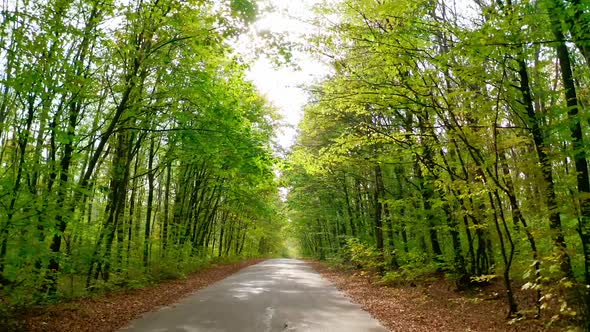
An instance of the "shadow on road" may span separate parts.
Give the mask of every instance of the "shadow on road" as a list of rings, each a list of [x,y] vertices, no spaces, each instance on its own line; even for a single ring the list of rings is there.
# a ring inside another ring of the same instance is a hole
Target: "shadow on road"
[[[383,332],[387,330],[365,312],[357,305],[352,303],[332,285],[321,277],[302,261],[290,259],[274,259],[250,267],[192,295],[173,306],[164,308],[156,312],[146,314],[121,331],[132,332],[237,332],[246,331],[257,332],[294,331]]]

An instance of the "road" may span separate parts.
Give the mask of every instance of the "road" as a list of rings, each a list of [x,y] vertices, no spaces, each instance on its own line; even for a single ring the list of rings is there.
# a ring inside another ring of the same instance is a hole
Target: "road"
[[[388,331],[357,305],[352,303],[330,283],[325,280],[302,261],[290,259],[272,259],[245,269],[204,289],[198,291],[174,305],[143,315],[120,332],[263,332],[288,331],[381,332]]]

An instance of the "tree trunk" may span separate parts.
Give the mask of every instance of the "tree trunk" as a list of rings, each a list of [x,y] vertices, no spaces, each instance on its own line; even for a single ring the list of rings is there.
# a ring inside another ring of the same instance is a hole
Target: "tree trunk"
[[[383,228],[382,216],[383,214],[383,204],[381,200],[383,195],[384,190],[381,167],[377,164],[374,168],[374,204],[375,208],[374,219],[374,226],[375,232],[376,248],[379,254],[381,262],[383,260],[384,249]]]
[[[144,269],[148,270],[149,260],[149,247],[151,231],[151,225],[153,204],[154,190],[154,184],[155,172],[153,168],[154,164],[155,150],[154,152],[155,140],[153,136],[150,141],[150,146],[148,154],[148,175],[147,173],[148,181],[148,190],[147,207],[145,225],[144,241],[143,254],[143,263]]]

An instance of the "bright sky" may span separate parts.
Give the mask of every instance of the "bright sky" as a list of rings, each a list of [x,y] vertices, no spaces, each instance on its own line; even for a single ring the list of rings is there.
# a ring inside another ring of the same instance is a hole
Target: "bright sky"
[[[283,117],[283,124],[278,135],[278,142],[282,148],[287,149],[295,142],[297,125],[303,116],[303,107],[307,101],[308,96],[303,87],[319,79],[327,73],[327,67],[310,55],[302,52],[295,52],[293,61],[295,66],[285,66],[278,68],[267,58],[263,56],[258,56],[247,76],[277,109]],[[314,32],[313,27],[303,21],[311,19],[313,15],[311,8],[319,0],[263,0],[259,2],[271,4],[275,9],[271,12],[262,14],[252,28],[259,32],[267,30],[272,33],[285,33],[286,41],[293,42],[302,42],[305,35]]]

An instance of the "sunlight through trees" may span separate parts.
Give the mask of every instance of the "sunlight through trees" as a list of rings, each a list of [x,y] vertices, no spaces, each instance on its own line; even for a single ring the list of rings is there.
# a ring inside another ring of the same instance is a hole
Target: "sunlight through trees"
[[[214,258],[266,255],[279,251],[281,219],[277,217],[279,198],[273,170],[274,160],[271,143],[276,115],[244,77],[247,67],[233,53],[227,41],[244,30],[256,15],[256,5],[248,1],[219,2],[162,0],[142,1],[65,0],[27,1],[4,1],[0,31],[0,284],[13,303],[24,304],[63,296],[76,296],[88,290],[144,284],[149,281],[185,275]]]
[[[538,314],[547,307],[557,307],[560,318],[583,318],[588,313],[590,276],[590,186],[587,163],[588,119],[588,76],[587,48],[588,6],[578,1],[345,1],[317,6],[321,17],[336,17],[340,20],[319,19],[320,31],[310,39],[313,51],[333,64],[333,74],[312,88],[312,97],[300,127],[300,135],[286,165],[290,190],[288,198],[291,233],[297,237],[305,254],[376,270],[388,281],[417,278],[432,273],[446,273],[462,288],[498,276],[503,280],[509,317],[519,317],[528,310]],[[519,306],[513,288],[522,286],[536,291],[536,308]]]

